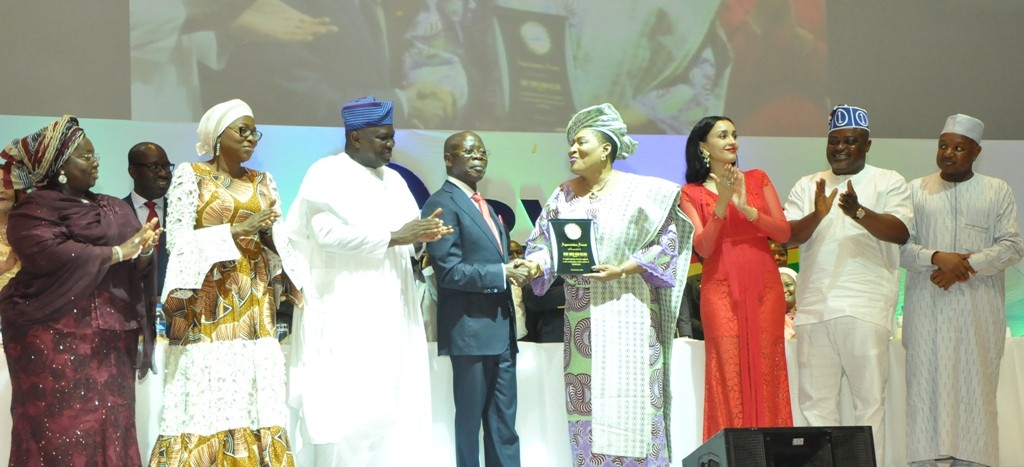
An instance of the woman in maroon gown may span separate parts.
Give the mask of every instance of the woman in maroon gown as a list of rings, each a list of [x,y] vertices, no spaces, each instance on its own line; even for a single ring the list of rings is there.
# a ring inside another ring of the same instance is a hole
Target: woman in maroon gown
[[[0,319],[5,353],[12,383],[12,407],[13,427],[9,466],[137,466],[141,464],[135,429],[135,370],[143,377],[149,367],[153,339],[152,318],[154,304],[146,301],[156,293],[145,289],[158,229],[153,222],[142,227],[133,211],[123,200],[89,191],[98,179],[99,159],[75,117],[66,115],[35,133],[12,142],[2,151],[4,187],[18,189],[36,188],[20,199],[9,214],[8,239],[23,266],[0,293]],[[139,334],[145,335],[141,352]]]

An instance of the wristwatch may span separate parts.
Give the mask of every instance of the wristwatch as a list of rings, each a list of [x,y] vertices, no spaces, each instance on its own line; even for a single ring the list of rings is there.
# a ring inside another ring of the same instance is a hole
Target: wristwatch
[[[866,212],[864,208],[863,207],[859,207],[855,213],[854,218],[858,220],[862,219],[866,214]]]

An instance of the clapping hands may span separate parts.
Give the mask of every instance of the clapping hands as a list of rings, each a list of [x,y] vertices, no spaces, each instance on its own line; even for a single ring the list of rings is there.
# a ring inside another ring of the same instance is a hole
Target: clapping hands
[[[164,229],[157,227],[158,221],[155,217],[145,224],[131,237],[123,243],[117,246],[121,251],[121,258],[125,260],[137,257],[141,255],[145,256],[151,253],[158,242],[160,234]]]
[[[245,220],[231,226],[231,233],[234,238],[256,235],[259,232],[266,231],[272,227],[273,223],[277,221],[281,216],[280,212],[276,207],[276,201],[272,201],[268,207],[252,215]]]
[[[436,241],[453,232],[453,227],[444,225],[444,221],[439,218],[443,209],[438,208],[429,216],[425,218],[412,220],[404,225],[397,231],[392,233],[392,238],[389,246],[401,245]]]
[[[826,181],[823,179],[819,179],[816,183],[816,187],[814,201],[814,211],[819,218],[824,219],[830,211],[834,203],[834,201],[838,193],[838,189],[834,187],[827,197],[825,191]]]

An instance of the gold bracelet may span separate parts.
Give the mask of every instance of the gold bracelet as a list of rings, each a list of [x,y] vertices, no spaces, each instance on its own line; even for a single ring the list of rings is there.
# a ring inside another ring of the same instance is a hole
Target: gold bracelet
[[[746,219],[750,222],[755,222],[759,216],[759,212],[756,208],[752,207],[750,208],[754,210],[754,215]]]
[[[619,267],[620,271],[620,275],[619,279],[625,279],[627,275],[626,269],[620,266]]]

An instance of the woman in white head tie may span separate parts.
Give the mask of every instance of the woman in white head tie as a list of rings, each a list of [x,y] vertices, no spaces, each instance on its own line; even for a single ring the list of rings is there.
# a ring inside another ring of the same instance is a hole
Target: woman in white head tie
[[[199,124],[197,152],[209,160],[178,165],[168,191],[167,232],[169,263],[162,297],[170,342],[160,434],[150,458],[150,466],[175,465],[206,466],[225,465],[294,466],[294,461],[285,428],[289,415],[285,400],[285,364],[275,331],[275,315],[279,304],[286,299],[301,307],[301,297],[282,267],[281,255],[274,240],[280,214],[277,187],[271,175],[244,167],[261,139],[250,106],[237,99],[216,105],[205,113]]]

